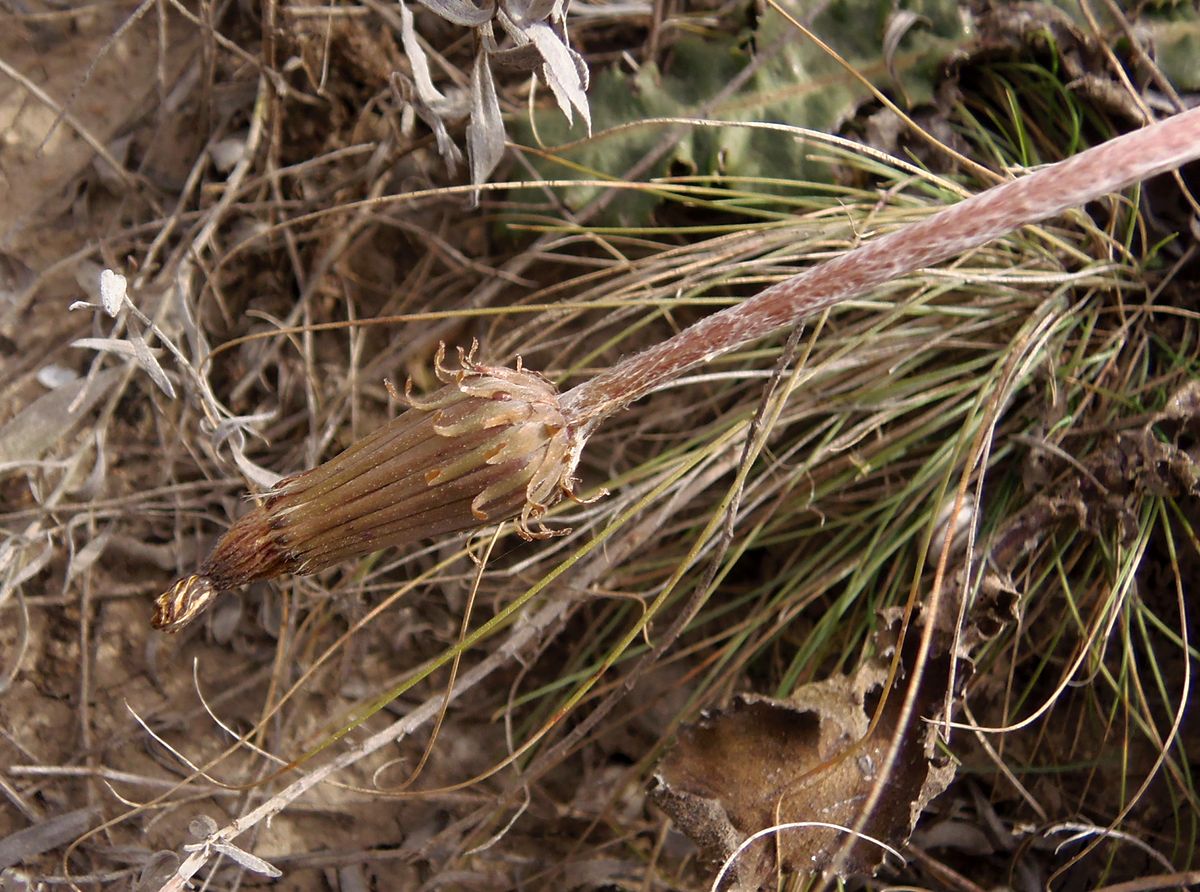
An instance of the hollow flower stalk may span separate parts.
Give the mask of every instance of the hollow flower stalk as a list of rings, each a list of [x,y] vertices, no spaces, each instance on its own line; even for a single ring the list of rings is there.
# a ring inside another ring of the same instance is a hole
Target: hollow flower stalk
[[[517,517],[517,530],[529,539],[551,534],[539,521],[552,503],[573,492],[575,467],[588,437],[605,418],[688,370],[911,271],[946,260],[1025,225],[1034,223],[1200,157],[1200,108],[1195,108],[1096,146],[1080,154],[992,188],[814,266],[745,301],[715,313],[660,344],[626,358],[594,378],[560,395],[548,380],[531,371],[484,366],[461,354],[459,370],[444,369],[439,350],[436,373],[446,386],[424,400],[411,399],[409,409],[326,464],[286,480],[229,530],[197,573],[180,580],[157,600],[153,623],[158,628],[174,632],[196,617],[221,591],[284,573],[308,573],[387,547]]]

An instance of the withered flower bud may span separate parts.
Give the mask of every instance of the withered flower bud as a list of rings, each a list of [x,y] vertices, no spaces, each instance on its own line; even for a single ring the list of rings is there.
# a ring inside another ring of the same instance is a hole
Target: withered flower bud
[[[183,578],[157,599],[152,624],[158,629],[175,633],[196,617],[223,591],[286,573],[311,574],[338,563],[389,547],[517,517],[517,532],[528,540],[555,535],[539,519],[563,495],[573,495],[573,473],[584,439],[564,420],[556,388],[544,377],[528,370],[485,366],[473,362],[474,344],[468,355],[459,350],[459,369],[444,368],[444,346],[439,348],[435,362],[437,376],[445,386],[425,399],[415,399],[407,386],[409,409],[321,466],[281,481],[255,509],[236,522],[217,544],[197,574]]]

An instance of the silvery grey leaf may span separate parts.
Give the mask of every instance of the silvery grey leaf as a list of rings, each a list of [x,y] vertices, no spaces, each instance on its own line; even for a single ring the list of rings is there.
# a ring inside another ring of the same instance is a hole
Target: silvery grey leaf
[[[121,369],[112,368],[99,373],[90,384],[86,378],[74,380],[58,387],[29,404],[0,428],[0,464],[35,461],[71,429],[116,382],[122,373]],[[86,386],[86,394],[72,413],[69,408],[84,392]]]
[[[276,412],[267,412],[253,415],[232,417],[221,420],[213,434],[213,446],[218,449],[228,440],[231,453],[235,463],[244,475],[262,489],[271,489],[282,479],[282,475],[256,464],[245,455],[246,432],[256,433],[253,426],[275,418]]]
[[[485,0],[480,6],[468,0],[419,0],[423,6],[443,18],[452,23],[468,27],[477,27],[489,21],[495,13],[495,0]]]
[[[453,176],[457,168],[458,163],[462,162],[462,153],[449,134],[442,118],[434,111],[422,105],[413,105],[414,110],[434,133],[438,152],[446,163],[449,174]]]
[[[0,870],[16,865],[27,859],[66,844],[88,830],[97,814],[99,809],[89,807],[61,814],[28,828],[12,833],[0,841]]]
[[[411,134],[414,118],[418,115],[434,133],[438,152],[445,162],[451,177],[455,174],[458,164],[462,159],[461,151],[449,135],[443,115],[449,116],[455,106],[448,98],[439,93],[435,104],[431,105],[419,97],[410,99],[412,93],[401,90],[401,83],[407,84],[411,82],[398,72],[393,72],[389,80],[389,85],[401,108],[401,132],[407,135]]]
[[[501,7],[514,22],[521,27],[548,19],[562,18],[562,0],[501,0]]]
[[[132,335],[129,340],[133,344],[135,358],[156,385],[161,389],[168,398],[174,399],[176,395],[174,387],[152,351],[141,336]]]
[[[206,840],[215,834],[218,828],[216,821],[210,816],[206,814],[201,814],[189,822],[188,827],[188,832],[195,838],[199,840]]]
[[[401,37],[404,51],[409,60],[418,98],[427,105],[442,101],[445,97],[433,84],[427,55],[420,44],[415,31],[412,14],[404,2],[400,0]]]
[[[541,54],[535,45],[531,43],[526,44],[489,54],[489,61],[502,68],[527,72],[536,70],[544,63]]]
[[[282,877],[282,871],[266,861],[238,847],[232,843],[221,840],[217,840],[212,843],[213,850],[232,860],[245,869],[258,874],[274,878]]]
[[[174,388],[151,350],[140,336],[131,335],[129,339],[107,338],[82,338],[72,342],[71,346],[112,353],[135,360],[169,398],[175,399]]]
[[[230,447],[235,463],[244,476],[263,489],[271,489],[283,479],[281,475],[255,463],[244,454],[244,438],[239,430],[235,435],[230,438]]]
[[[579,78],[579,82],[583,91],[586,92],[590,85],[590,73],[586,62],[582,55],[568,46],[567,50],[575,65]],[[590,114],[588,117],[589,129],[590,127]]]
[[[249,431],[255,434],[254,427],[262,424],[275,418],[277,413],[272,411],[248,415],[232,416],[219,420],[212,436],[213,448],[220,448],[224,441],[239,432]]]
[[[79,261],[73,271],[73,275],[76,282],[93,303],[99,295],[98,286],[103,268],[96,262],[84,259]]]
[[[494,34],[494,22],[499,22],[508,29],[516,29],[504,14],[498,11],[494,19],[476,29],[475,35],[478,42],[478,47],[489,55],[499,51],[499,45]],[[518,29],[515,34],[509,31],[519,45],[528,42]]]
[[[585,122],[589,135],[591,131],[590,111],[583,82],[578,68],[570,50],[550,26],[543,23],[529,25],[525,32],[537,47],[544,61],[542,75],[550,87],[562,112],[569,123],[573,123],[572,106],[579,111]]]
[[[66,571],[67,579],[73,579],[91,568],[102,555],[112,538],[113,532],[111,527],[89,541],[85,546],[77,551],[70,560]]]
[[[497,93],[485,52],[479,52],[476,56],[472,74],[471,89],[471,118],[467,128],[467,140],[472,182],[477,185],[485,182],[502,157],[505,146],[504,128]]]
[[[489,28],[494,29],[494,25],[498,24],[503,32],[512,39],[515,47],[521,47],[530,43],[529,38],[525,35],[523,27],[517,25],[502,7],[498,12],[492,23],[489,23]],[[502,52],[490,32],[482,42],[490,56]]]

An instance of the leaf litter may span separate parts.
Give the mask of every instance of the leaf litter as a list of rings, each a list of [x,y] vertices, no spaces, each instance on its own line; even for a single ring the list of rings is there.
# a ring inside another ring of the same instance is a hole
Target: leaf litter
[[[905,653],[893,680],[892,661],[903,616],[892,608],[881,619],[873,644],[875,653],[849,674],[839,674],[800,686],[784,699],[741,693],[729,707],[708,714],[680,733],[678,742],[659,766],[651,798],[717,863],[736,856],[729,873],[732,889],[762,889],[778,871],[856,876],[871,875],[884,863],[887,852],[903,847],[923,810],[954,780],[956,765],[943,748],[937,719],[948,699],[956,703],[970,674],[970,661],[955,649],[953,627],[935,631],[935,643],[920,678],[913,680],[913,652],[922,618],[908,628]],[[905,686],[919,685],[912,708],[918,720],[902,725]],[[862,810],[878,783],[885,786],[876,806],[865,814]],[[775,826],[754,848],[743,850],[743,841]],[[980,631],[971,623],[961,637],[975,639]],[[992,626],[989,638],[1001,630]]]

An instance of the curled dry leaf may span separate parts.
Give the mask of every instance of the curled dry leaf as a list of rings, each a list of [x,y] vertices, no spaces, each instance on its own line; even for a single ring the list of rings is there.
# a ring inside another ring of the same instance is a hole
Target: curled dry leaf
[[[801,687],[787,700],[742,694],[726,709],[707,716],[682,732],[675,747],[662,761],[651,795],[681,829],[715,860],[724,861],[755,832],[785,823],[816,822],[859,828],[863,834],[896,848],[909,837],[921,812],[954,778],[954,766],[934,749],[936,728],[915,720],[908,723],[890,772],[883,771],[891,742],[897,731],[909,673],[905,670],[889,695],[877,727],[867,736],[871,718],[881,698],[900,618],[896,613],[877,637],[879,654],[852,675],[840,675]],[[735,889],[756,889],[782,866],[783,870],[816,873],[834,869],[841,876],[871,875],[882,862],[883,850],[871,841],[851,843],[844,831],[815,826],[783,829],[742,851],[729,874]],[[925,666],[915,706],[917,716],[935,716],[942,708],[951,668],[946,642]],[[887,787],[865,820],[861,812],[875,784],[883,781]],[[910,667],[919,635],[910,628],[901,665]],[[969,673],[961,665],[952,675],[960,684]],[[844,846],[846,855],[834,864]]]

